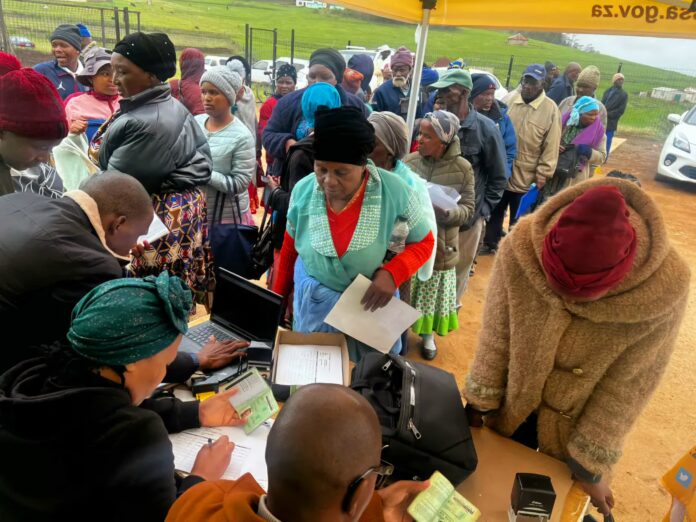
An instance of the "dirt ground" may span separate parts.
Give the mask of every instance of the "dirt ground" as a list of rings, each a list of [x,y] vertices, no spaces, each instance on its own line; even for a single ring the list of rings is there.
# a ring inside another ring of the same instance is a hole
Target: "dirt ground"
[[[615,517],[618,522],[649,522],[661,520],[669,505],[669,498],[657,481],[696,441],[696,410],[693,406],[696,395],[696,317],[694,313],[696,306],[696,278],[691,280],[691,293],[688,310],[671,363],[658,389],[627,439],[623,456],[616,469],[613,485],[616,502]],[[670,236],[675,246],[696,273],[696,207],[696,187],[661,183],[654,180],[661,144],[643,139],[630,139],[611,155],[610,161],[602,168],[602,175],[616,169],[635,175],[641,180],[644,189],[654,197],[663,213]],[[462,386],[474,353],[488,281],[493,257],[479,258],[475,274],[471,281],[460,312],[460,329],[447,337],[438,339],[439,354],[433,363],[453,373]],[[419,339],[411,334],[409,357],[419,360]]]

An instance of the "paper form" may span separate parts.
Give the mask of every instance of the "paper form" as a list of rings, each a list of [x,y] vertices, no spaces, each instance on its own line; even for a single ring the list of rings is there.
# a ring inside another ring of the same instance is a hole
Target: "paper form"
[[[335,346],[309,345],[295,345],[281,344],[278,348],[278,357],[275,363],[275,383],[285,385],[303,385],[315,383],[343,384],[343,359],[341,347]]]
[[[145,241],[152,243],[159,239],[168,235],[170,231],[158,216],[156,213],[155,213],[147,233],[137,239],[137,243],[141,244]]]
[[[175,469],[189,473],[192,468],[199,450],[208,443],[208,439],[216,440],[223,435],[227,435],[235,445],[230,464],[222,477],[223,479],[236,480],[246,473],[250,473],[265,491],[268,486],[268,477],[265,458],[266,441],[273,421],[267,421],[251,435],[246,435],[242,429],[237,427],[203,428],[189,430],[169,436],[175,461]]]
[[[404,302],[396,298],[392,298],[388,305],[373,312],[364,310],[361,300],[372,282],[360,273],[344,292],[334,307],[325,319],[325,323],[383,353],[387,353],[402,334],[421,316],[419,312]]]

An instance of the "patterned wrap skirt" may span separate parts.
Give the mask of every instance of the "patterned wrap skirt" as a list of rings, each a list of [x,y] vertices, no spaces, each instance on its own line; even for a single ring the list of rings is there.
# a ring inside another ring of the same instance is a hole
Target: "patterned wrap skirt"
[[[422,281],[416,277],[411,278],[411,305],[422,313],[421,317],[412,327],[413,332],[420,335],[431,334],[435,333],[442,336],[458,328],[456,285],[456,268],[445,270],[435,270],[428,281]]]
[[[168,235],[152,243],[152,249],[147,249],[142,257],[133,257],[127,269],[130,277],[144,277],[150,275],[157,275],[164,271],[177,276],[187,283],[193,294],[195,303],[209,305],[215,285],[213,266],[213,258],[208,235],[207,212],[205,195],[200,189],[194,188],[179,192],[164,193],[152,196],[154,210],[170,231]]]

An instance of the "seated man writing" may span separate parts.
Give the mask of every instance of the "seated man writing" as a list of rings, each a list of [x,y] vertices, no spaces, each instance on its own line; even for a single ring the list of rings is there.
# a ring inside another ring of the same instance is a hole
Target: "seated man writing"
[[[303,387],[288,400],[270,432],[266,452],[269,480],[269,489],[267,495],[248,473],[236,481],[222,480],[205,482],[191,488],[173,504],[166,522],[229,521],[241,522],[252,521],[280,522],[394,521],[411,520],[405,512],[414,496],[428,487],[428,482],[398,482],[382,490],[375,491],[376,484],[392,471],[390,465],[380,462],[381,446],[381,432],[377,416],[367,401],[351,389],[336,385],[316,384]]]

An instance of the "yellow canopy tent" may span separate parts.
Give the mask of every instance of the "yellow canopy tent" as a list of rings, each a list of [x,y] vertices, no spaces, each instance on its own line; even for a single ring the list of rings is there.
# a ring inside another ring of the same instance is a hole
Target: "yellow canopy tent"
[[[356,10],[391,19],[422,24],[414,68],[413,85],[419,86],[420,82],[429,25],[461,26],[494,29],[517,29],[577,33],[598,33],[666,37],[696,38],[696,0],[613,0],[601,3],[597,0],[567,0],[559,1],[537,0],[332,0],[332,2]],[[415,88],[410,100],[408,122],[409,128],[413,128],[418,92]]]

